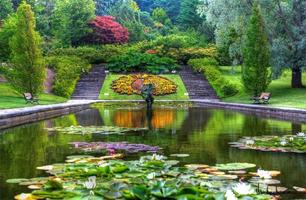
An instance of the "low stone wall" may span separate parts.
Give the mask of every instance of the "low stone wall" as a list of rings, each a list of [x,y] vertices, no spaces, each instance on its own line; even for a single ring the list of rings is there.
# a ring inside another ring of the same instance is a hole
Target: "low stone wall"
[[[65,104],[60,104],[48,106],[40,106],[27,108],[15,109],[8,110],[8,112],[2,111],[0,114],[0,130],[3,129],[12,127],[28,123],[34,122],[51,118],[60,116],[65,115],[76,112],[86,109],[88,109],[90,105],[90,103],[73,103],[75,104],[63,103]]]
[[[267,118],[272,118],[291,121],[302,122],[306,123],[306,110],[302,109],[286,108],[276,107],[272,107],[268,105],[262,105],[242,104],[232,103],[220,102],[216,102],[200,100],[195,100],[194,103],[199,106],[204,107],[221,108],[229,110],[232,110],[240,112],[247,114],[251,114],[257,116]]]
[[[108,101],[98,100],[96,101],[74,101],[60,104],[40,106],[31,107],[14,109],[0,110],[0,130],[3,129],[24,124],[38,121],[60,116],[84,110],[90,108],[91,103],[100,102],[121,102],[119,101]],[[272,118],[291,121],[296,122],[306,123],[306,110],[300,109],[286,108],[274,107],[262,105],[242,104],[221,102],[217,101],[192,100],[196,105],[201,107],[220,108],[224,109],[237,111],[243,113],[257,116],[265,118]],[[132,102],[130,101],[121,101],[124,102]],[[177,101],[180,102],[186,102],[184,101]]]

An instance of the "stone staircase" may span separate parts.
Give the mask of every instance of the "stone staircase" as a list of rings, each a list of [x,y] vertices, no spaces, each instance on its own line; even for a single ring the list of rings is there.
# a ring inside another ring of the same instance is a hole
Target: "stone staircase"
[[[184,83],[189,94],[190,99],[192,100],[196,99],[207,100],[212,100],[217,101],[219,100],[215,92],[209,83],[204,76],[200,73],[194,72],[190,66],[182,66],[182,68],[180,72],[179,73]]]
[[[94,100],[98,99],[100,91],[106,75],[105,73],[105,69],[104,65],[94,65],[89,73],[82,75],[76,86],[75,90],[71,98],[71,99],[76,100],[76,99],[81,100],[79,99],[90,100]]]

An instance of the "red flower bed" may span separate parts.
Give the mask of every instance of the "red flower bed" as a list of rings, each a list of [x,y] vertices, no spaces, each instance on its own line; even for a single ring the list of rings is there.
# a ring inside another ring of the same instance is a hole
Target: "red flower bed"
[[[111,16],[96,16],[96,18],[89,23],[89,24],[93,31],[85,40],[89,43],[99,44],[103,44],[124,43],[128,42],[129,36],[128,29],[124,28],[122,25],[115,21],[115,18]]]

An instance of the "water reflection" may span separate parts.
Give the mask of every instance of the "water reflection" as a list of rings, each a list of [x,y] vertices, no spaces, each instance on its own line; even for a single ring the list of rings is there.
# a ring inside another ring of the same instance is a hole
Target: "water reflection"
[[[242,114],[230,111],[216,109],[194,108],[184,109],[162,108],[155,108],[150,114],[141,108],[117,108],[92,109],[46,121],[13,128],[0,132],[0,199],[12,199],[15,194],[26,190],[19,186],[6,184],[5,180],[9,178],[17,178],[22,177],[26,178],[44,175],[36,170],[37,166],[65,161],[65,156],[78,153],[69,147],[69,142],[78,141],[128,141],[134,143],[144,143],[150,145],[157,145],[163,148],[163,153],[167,155],[174,153],[187,153],[191,156],[183,159],[181,163],[203,163],[210,164],[232,162],[252,162],[265,169],[282,170],[280,178],[285,186],[306,186],[306,179],[302,176],[305,174],[306,160],[305,155],[262,152],[229,148],[228,142],[236,141],[243,136],[270,135],[275,134],[290,134],[306,130],[306,126],[304,124],[260,118],[255,116]],[[149,127],[148,131],[141,132],[125,135],[112,135],[108,136],[98,135],[69,135],[47,132],[44,128],[56,126],[70,126],[77,125],[88,126],[92,125],[99,126],[103,125],[110,126],[133,127]]]

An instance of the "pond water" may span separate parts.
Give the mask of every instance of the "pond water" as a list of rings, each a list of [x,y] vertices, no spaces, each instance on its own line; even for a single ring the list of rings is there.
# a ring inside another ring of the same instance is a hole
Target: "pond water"
[[[236,112],[209,108],[184,108],[156,107],[149,116],[149,120],[145,109],[136,107],[132,108],[125,107],[121,108],[114,107],[106,108],[91,109],[61,117],[0,131],[0,200],[13,199],[14,195],[28,190],[24,187],[4,183],[8,178],[29,178],[46,175],[36,169],[36,167],[49,164],[64,162],[66,156],[78,154],[68,143],[78,141],[127,141],[133,143],[141,143],[163,147],[162,154],[167,155],[179,153],[190,154],[190,156],[179,160],[183,163],[197,163],[210,164],[234,162],[249,162],[268,170],[278,170],[282,172],[279,178],[284,186],[289,187],[295,186],[306,187],[306,156],[302,154],[261,152],[249,150],[240,150],[229,147],[228,143],[233,142],[244,136],[295,134],[300,131],[306,131],[306,124],[302,124],[247,115]],[[77,125],[87,126],[92,125],[99,126],[104,125],[126,127],[149,127],[149,130],[123,135],[70,135],[59,133],[49,132],[44,128],[51,128],[57,126],[70,126]],[[306,195],[285,195],[283,199],[306,199]],[[138,159],[137,154],[133,158]]]

